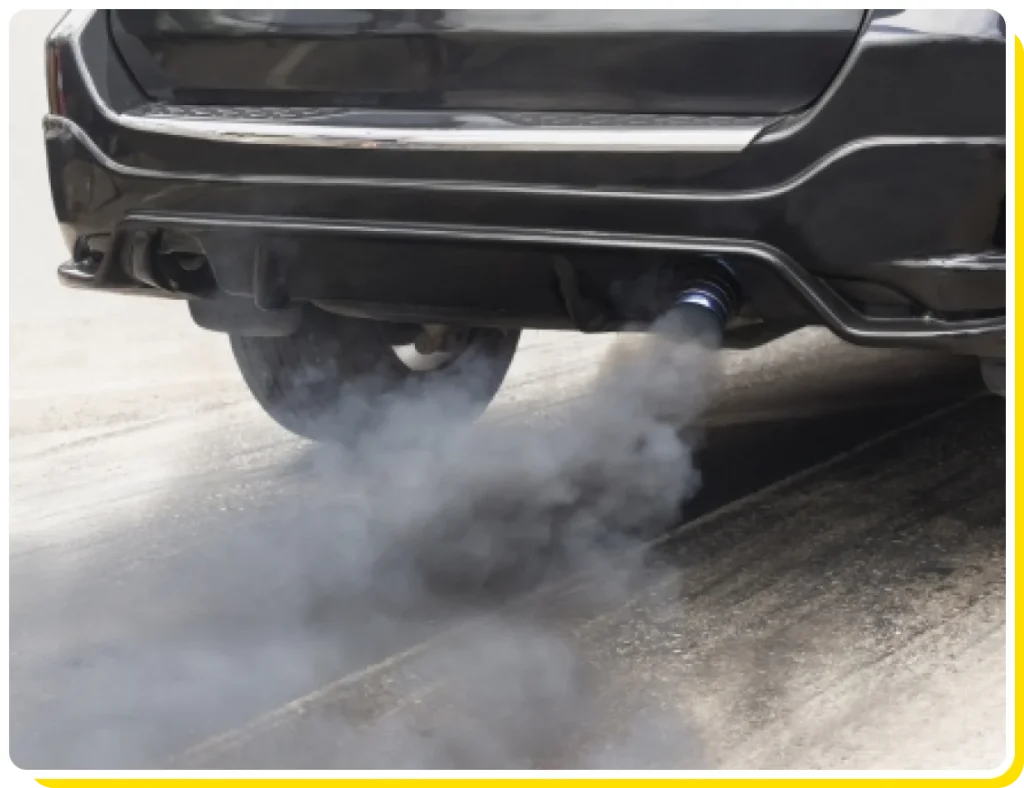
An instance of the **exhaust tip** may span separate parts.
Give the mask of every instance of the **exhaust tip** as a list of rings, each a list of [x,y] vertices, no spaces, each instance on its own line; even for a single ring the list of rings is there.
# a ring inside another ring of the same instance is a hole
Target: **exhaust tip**
[[[688,336],[709,346],[717,347],[721,346],[726,327],[735,315],[741,302],[741,291],[735,278],[725,263],[718,261],[719,270],[688,283],[676,298],[673,305],[659,322],[669,327],[673,334]]]

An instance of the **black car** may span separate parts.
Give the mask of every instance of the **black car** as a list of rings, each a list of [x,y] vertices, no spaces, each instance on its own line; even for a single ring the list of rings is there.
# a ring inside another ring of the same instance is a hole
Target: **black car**
[[[990,11],[692,11],[286,11],[145,10],[69,12],[46,41],[49,110],[43,125],[54,207],[72,258],[58,269],[67,286],[184,299],[198,326],[227,333],[245,380],[270,416],[300,434],[338,436],[341,405],[358,397],[360,423],[370,421],[389,394],[430,383],[457,384],[479,408],[498,390],[523,328],[612,331],[646,325],[681,302],[707,310],[727,346],[754,346],[803,326],[821,324],[853,344],[926,348],[978,357],[991,387],[1001,388],[1005,362],[1006,33],[1002,17]]]

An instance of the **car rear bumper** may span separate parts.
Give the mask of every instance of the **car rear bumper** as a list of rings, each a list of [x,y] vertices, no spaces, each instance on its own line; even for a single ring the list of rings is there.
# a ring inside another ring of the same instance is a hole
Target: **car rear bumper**
[[[633,316],[621,307],[623,281],[645,279],[713,254],[738,258],[757,312],[771,321],[823,322],[853,342],[937,346],[989,355],[1001,353],[1005,306],[1005,262],[999,228],[1005,201],[1005,42],[998,34],[915,28],[878,16],[868,23],[842,72],[820,102],[796,116],[760,118],[493,113],[367,113],[155,106],[133,96],[93,23],[64,36],[56,31],[66,106],[44,122],[54,206],[75,258],[60,273],[68,285],[198,295],[148,273],[160,233],[192,239],[208,257],[219,291],[253,295],[255,257],[268,252],[283,262],[291,296],[386,319],[445,319],[551,327],[615,327]],[[605,316],[583,326],[572,300]]]

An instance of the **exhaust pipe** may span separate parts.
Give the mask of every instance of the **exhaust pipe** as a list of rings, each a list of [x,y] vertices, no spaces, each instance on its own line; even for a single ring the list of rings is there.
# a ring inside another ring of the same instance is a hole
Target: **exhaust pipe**
[[[737,311],[741,300],[741,292],[735,277],[724,263],[718,261],[718,270],[706,276],[693,280],[678,295],[674,303],[656,323],[656,329],[680,340],[695,340],[712,350],[721,347],[726,327]]]

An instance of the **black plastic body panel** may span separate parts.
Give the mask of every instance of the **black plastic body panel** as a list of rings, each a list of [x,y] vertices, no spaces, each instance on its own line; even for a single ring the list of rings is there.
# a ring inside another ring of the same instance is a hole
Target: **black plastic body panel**
[[[570,260],[586,298],[614,309],[666,275],[696,263],[684,248],[694,239],[713,239],[730,248],[755,245],[741,278],[759,315],[781,323],[824,322],[867,344],[916,344],[996,355],[989,325],[980,341],[977,321],[1005,310],[1005,269],[944,265],[945,260],[982,255],[1004,242],[998,234],[1005,197],[1005,33],[997,13],[874,12],[842,68],[820,98],[803,111],[781,118],[742,152],[660,154],[396,151],[253,145],[188,138],[127,128],[114,116],[149,102],[113,52],[104,14],[80,38],[88,81],[66,49],[62,68],[66,110],[46,123],[46,143],[56,214],[69,243],[92,237],[108,251],[100,268],[75,283],[91,287],[145,288],[123,265],[128,228],[169,229],[196,237],[210,256],[219,286],[227,292],[250,293],[254,247],[267,245],[286,265],[295,297],[343,302],[366,316],[394,319],[431,319],[559,328],[575,327],[558,276],[558,260]],[[891,332],[857,329],[858,310],[943,325],[941,339],[904,335],[896,322]],[[796,269],[793,280],[777,276],[786,267]]]
[[[337,10],[295,11],[148,10],[112,11],[112,29],[117,46],[135,77],[150,96],[184,104],[288,105],[429,109],[465,109],[754,115],[791,113],[808,105],[824,91],[846,57],[862,21],[864,12],[851,10],[668,10],[655,11]]]

